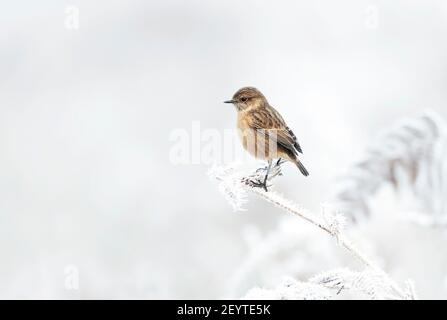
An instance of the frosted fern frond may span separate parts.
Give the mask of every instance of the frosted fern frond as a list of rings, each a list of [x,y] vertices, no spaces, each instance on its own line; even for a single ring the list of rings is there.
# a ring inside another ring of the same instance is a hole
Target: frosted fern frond
[[[287,212],[297,215],[327,232],[332,234],[328,227],[312,213],[302,206],[286,198],[280,194],[271,190],[267,192],[264,189],[254,186],[253,183],[264,179],[267,167],[260,168],[251,174],[243,174],[239,164],[235,163],[223,166],[213,166],[208,173],[211,178],[219,181],[219,189],[236,212],[243,210],[243,204],[245,204],[247,197],[247,192],[249,191],[257,195],[266,201],[271,203]],[[281,174],[281,163],[272,167],[269,174],[268,181],[271,187],[272,180]]]
[[[340,212],[332,205],[327,203],[323,203],[325,204],[322,204],[322,214],[325,224],[330,231],[334,236],[338,236],[342,231],[345,228],[347,220],[345,216]]]
[[[362,271],[355,271],[345,268],[327,271],[317,275],[304,282],[298,281],[289,277],[283,279],[280,284],[272,289],[262,288],[257,287],[250,289],[242,299],[257,299],[298,300],[324,300],[333,299],[341,293],[349,290],[355,293],[363,294],[364,297],[375,300],[392,299],[415,299],[415,295],[412,283],[407,282],[407,290],[403,296],[396,295],[393,284],[385,274],[371,269],[366,269]]]
[[[417,212],[411,211],[413,212],[405,212],[400,214],[400,218],[405,221],[412,223],[419,226],[430,228],[447,228],[447,215],[441,215],[443,216],[435,215],[430,215],[425,213]]]
[[[331,292],[322,285],[305,282],[300,282],[290,278],[284,278],[278,286],[272,289],[261,288],[257,287],[250,290],[247,293],[242,299],[245,300],[326,300],[330,299],[332,295]]]
[[[372,299],[398,299],[395,294],[392,283],[391,283],[389,278],[386,274],[370,269],[366,269],[362,271],[353,271],[345,268],[343,269],[338,269],[325,272],[315,276],[308,281],[308,282],[322,285],[328,288],[337,290],[337,295],[343,290],[355,290],[366,295],[367,296]],[[398,297],[401,299],[405,297]]]
[[[447,160],[447,137],[446,133],[447,127],[444,121],[434,113],[427,113],[422,116],[400,121],[392,128],[383,132],[368,149],[364,158],[359,161],[349,168],[348,173],[341,177],[335,186],[331,202],[335,203],[338,208],[354,220],[360,216],[368,216],[370,212],[370,199],[384,184],[391,184],[396,190],[409,189],[419,201],[421,206],[425,212],[441,214],[447,213]]]
[[[268,191],[257,187],[257,180],[264,179],[266,168],[259,169],[254,173],[247,176],[233,164],[221,167],[215,167],[209,172],[209,176],[219,181],[219,187],[235,210],[241,210],[249,191],[264,200],[312,224],[336,239],[338,243],[365,266],[367,271],[355,273],[348,272],[333,274],[331,278],[326,277],[325,284],[332,283],[343,283],[364,292],[375,299],[390,298],[404,299],[413,295],[409,294],[390,279],[388,275],[375,264],[363,253],[344,235],[343,228],[345,224],[345,218],[335,207],[328,205],[323,206],[322,217],[318,217],[308,210],[274,191]],[[310,299],[314,297],[320,299],[327,298],[327,294],[315,293],[317,289],[326,288],[322,283],[289,282],[288,285],[281,284],[277,289],[269,290],[256,288],[247,296],[253,299],[257,296],[284,299],[288,298],[295,299]],[[249,269],[263,258],[261,253],[246,263],[242,276],[250,274]],[[276,164],[267,181],[271,182],[273,178],[281,174],[280,164]]]
[[[247,191],[242,183],[243,175],[236,168],[236,164],[231,164],[233,165],[219,166],[215,165],[207,172],[210,177],[219,181],[219,185],[218,186],[220,191],[224,196],[227,201],[232,207],[234,211],[244,211],[243,205],[247,202]]]
[[[253,185],[263,181],[267,172],[267,166],[257,169],[254,173],[248,174],[244,174],[241,164],[236,162],[221,166],[215,165],[211,167],[208,172],[209,177],[218,181],[219,183],[219,189],[225,198],[232,207],[234,211],[244,211],[244,205],[247,201],[247,191],[257,189],[259,189]],[[267,183],[270,188],[271,186],[271,181],[277,176],[281,175],[281,163],[277,163],[270,168]]]
[[[416,294],[415,286],[413,280],[410,279],[405,282],[406,288],[405,292],[406,296],[405,295],[406,300],[414,300],[418,299],[417,292]]]

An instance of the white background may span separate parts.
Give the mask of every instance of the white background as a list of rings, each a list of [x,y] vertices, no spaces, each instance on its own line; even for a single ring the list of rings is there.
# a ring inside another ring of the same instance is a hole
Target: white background
[[[244,214],[232,213],[216,186],[206,175],[209,165],[203,164],[174,166],[170,161],[170,134],[177,129],[191,130],[192,121],[199,121],[202,129],[212,128],[222,132],[235,126],[236,113],[231,106],[223,104],[240,86],[257,86],[282,114],[299,139],[304,151],[304,161],[312,176],[303,178],[290,164],[276,187],[289,197],[315,211],[329,194],[334,178],[349,167],[381,130],[403,117],[420,115],[427,107],[447,117],[447,3],[443,1],[374,0],[312,1],[70,1],[14,1],[4,5],[0,17],[0,298],[219,298],[226,294],[228,280],[247,255],[248,249],[244,239],[247,228],[255,227],[263,234],[275,229],[280,216],[277,209],[252,198]],[[424,280],[422,254],[437,256],[439,249],[430,247],[412,251],[414,268],[405,271],[402,277],[414,277],[423,297],[446,297],[443,269],[426,284],[417,281]],[[75,266],[79,272],[79,290],[68,290],[66,286],[66,266]],[[71,4],[79,8],[79,30],[66,28],[67,9]],[[390,248],[384,258],[395,256]],[[383,236],[378,230],[374,235],[378,240]]]

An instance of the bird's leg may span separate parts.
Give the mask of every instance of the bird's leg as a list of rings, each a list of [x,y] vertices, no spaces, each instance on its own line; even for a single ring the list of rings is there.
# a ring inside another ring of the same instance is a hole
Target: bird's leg
[[[271,172],[274,176],[281,175],[283,175],[279,172],[275,171],[278,165],[275,161],[275,163],[273,166],[273,161],[269,160],[267,166],[256,170],[256,174],[252,176],[245,180],[245,183],[253,187],[257,187],[262,188],[267,192],[268,192],[268,188],[267,183]],[[266,173],[264,177],[262,178],[258,177],[261,175],[261,171],[265,171]],[[283,163],[283,159],[280,159],[279,164],[279,165]]]
[[[249,179],[251,180],[248,180],[250,185],[253,187],[257,187],[262,188],[267,192],[268,191],[267,186],[267,182],[269,174],[271,170],[272,163],[272,159],[268,161],[268,166],[264,168],[261,168],[255,171],[259,172],[261,170],[266,170],[266,174],[264,177],[263,181],[262,181],[258,178],[257,177],[256,181]]]
[[[267,186],[267,182],[269,173],[271,168],[272,162],[272,160],[269,160],[268,163],[267,171],[265,176],[264,181],[262,185],[264,189],[267,192],[268,191]]]
[[[278,161],[276,162],[276,166],[279,166],[281,164],[282,158],[278,158]]]

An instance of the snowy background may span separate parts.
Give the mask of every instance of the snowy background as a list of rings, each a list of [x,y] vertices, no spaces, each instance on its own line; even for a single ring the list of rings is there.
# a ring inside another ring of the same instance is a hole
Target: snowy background
[[[303,178],[293,166],[286,166],[275,187],[291,199],[315,211],[330,197],[336,182],[377,138],[379,133],[403,118],[419,116],[428,108],[447,120],[447,3],[443,1],[376,0],[310,1],[123,1],[18,1],[5,4],[0,19],[0,298],[239,298],[254,286],[275,286],[284,275],[305,279],[324,270],[351,265],[351,259],[317,229],[281,215],[278,209],[252,197],[245,213],[234,213],[207,175],[208,163],[176,165],[170,161],[171,133],[179,128],[191,133],[194,121],[200,121],[200,128],[222,131],[235,128],[235,109],[223,104],[240,86],[256,85],[282,114],[299,139],[311,177]],[[446,236],[441,228],[427,228],[401,219],[399,213],[411,210],[411,196],[402,200],[387,186],[372,196],[372,215],[350,228],[353,238],[398,282],[412,277],[421,298],[447,298],[447,255],[444,251]],[[254,261],[252,255],[270,249],[269,259]],[[79,10],[78,29],[66,21]]]

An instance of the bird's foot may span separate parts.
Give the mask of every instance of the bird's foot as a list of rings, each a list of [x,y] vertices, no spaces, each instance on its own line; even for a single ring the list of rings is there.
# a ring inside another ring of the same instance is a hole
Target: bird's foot
[[[247,180],[248,184],[253,187],[263,188],[266,192],[268,192],[268,188],[266,181],[254,180]]]

